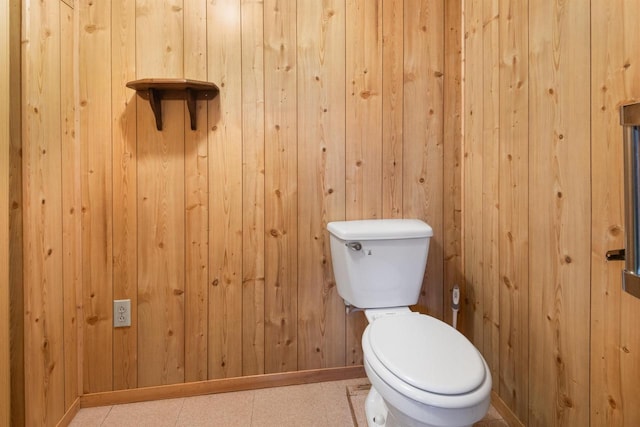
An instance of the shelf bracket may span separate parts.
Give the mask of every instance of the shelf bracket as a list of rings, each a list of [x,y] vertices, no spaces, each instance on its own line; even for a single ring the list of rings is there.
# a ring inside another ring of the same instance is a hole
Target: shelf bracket
[[[197,130],[196,121],[196,94],[192,89],[188,88],[186,90],[186,101],[189,113],[191,130]]]
[[[162,109],[161,107],[162,95],[161,91],[153,88],[149,88],[148,93],[149,101],[155,118],[157,130],[161,131],[163,127],[162,118]]]

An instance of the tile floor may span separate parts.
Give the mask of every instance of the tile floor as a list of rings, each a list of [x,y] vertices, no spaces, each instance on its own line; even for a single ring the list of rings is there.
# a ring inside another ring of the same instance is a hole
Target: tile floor
[[[281,427],[292,426],[301,427],[324,426],[367,427],[363,422],[363,417],[352,415],[352,405],[354,413],[362,409],[366,390],[367,379],[354,379],[348,380],[219,394],[81,409],[69,426],[74,427],[105,427],[109,426],[126,427],[170,427],[213,427],[240,426]],[[475,425],[479,427],[491,427],[508,426],[493,408],[484,420]]]

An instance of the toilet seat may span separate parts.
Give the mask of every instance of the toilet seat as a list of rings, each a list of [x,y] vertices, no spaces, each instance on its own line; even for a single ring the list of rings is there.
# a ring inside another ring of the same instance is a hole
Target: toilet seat
[[[445,323],[435,318],[417,313],[409,313],[404,315],[384,316],[372,322],[365,330],[362,341],[364,357],[367,363],[384,382],[400,393],[416,401],[430,405],[446,408],[460,408],[472,406],[486,399],[491,387],[491,382],[486,363],[477,350],[463,335]]]

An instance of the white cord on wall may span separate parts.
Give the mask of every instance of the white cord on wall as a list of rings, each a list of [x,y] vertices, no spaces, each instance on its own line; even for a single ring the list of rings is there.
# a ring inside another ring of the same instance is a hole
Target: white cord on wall
[[[457,328],[457,316],[459,309],[460,294],[460,290],[458,284],[455,284],[452,291],[452,301],[451,305],[452,311],[452,325],[456,330]]]

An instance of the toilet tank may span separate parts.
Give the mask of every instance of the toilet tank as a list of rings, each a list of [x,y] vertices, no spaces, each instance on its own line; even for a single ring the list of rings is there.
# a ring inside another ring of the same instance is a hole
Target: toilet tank
[[[330,236],[330,244],[333,266],[338,292],[347,304],[362,308],[374,308],[408,306],[417,303],[424,276],[430,239],[433,234],[431,227],[423,221],[412,219],[383,219],[381,220],[365,220],[330,222],[327,226]]]

